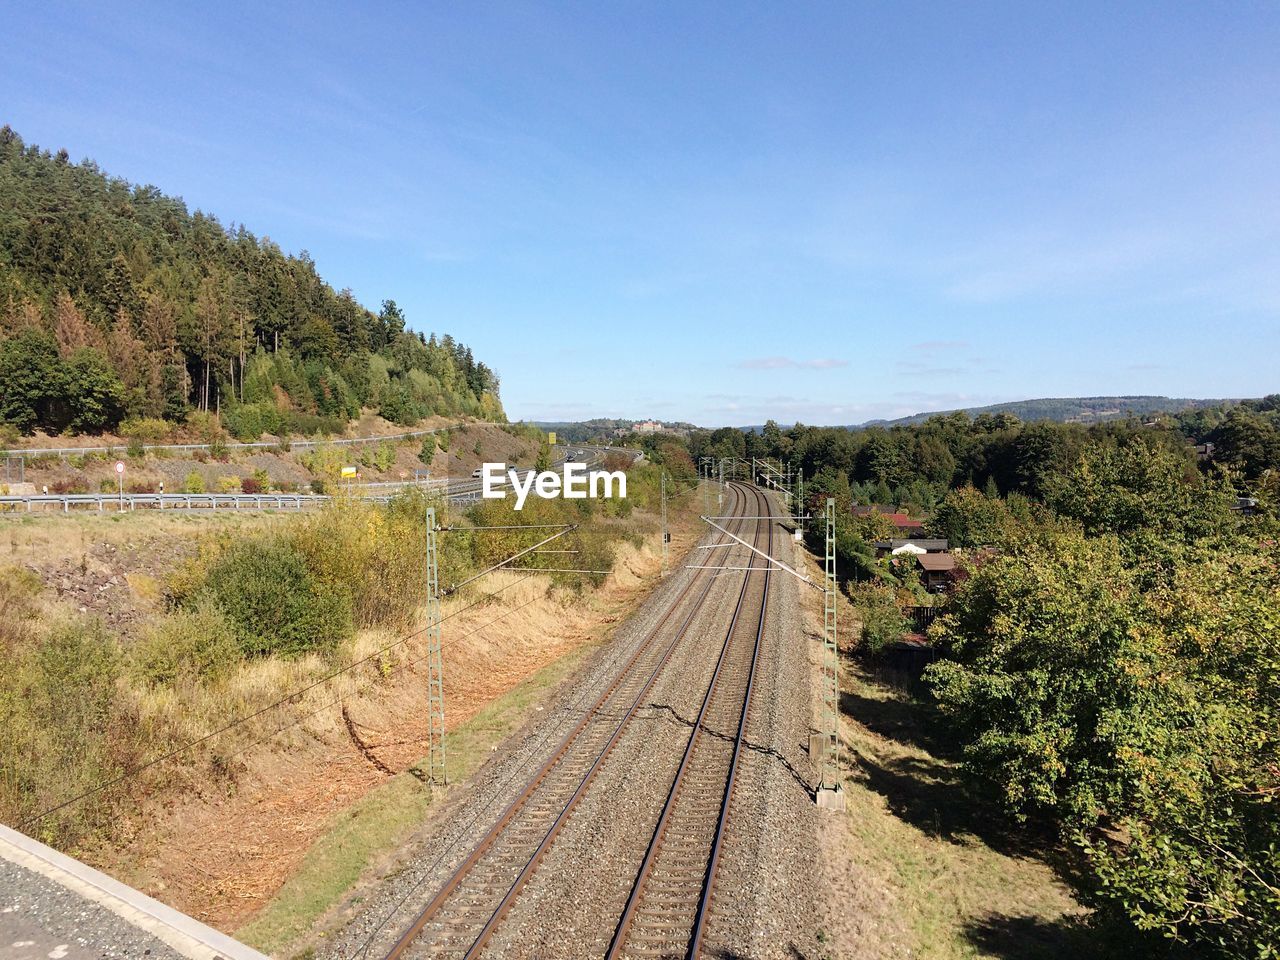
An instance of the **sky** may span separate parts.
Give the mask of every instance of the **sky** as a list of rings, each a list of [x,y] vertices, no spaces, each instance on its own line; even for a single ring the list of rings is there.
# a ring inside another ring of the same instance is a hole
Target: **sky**
[[[498,371],[510,419],[660,418],[717,426],[783,422],[837,424],[1030,397],[1129,394],[1242,398],[1280,390],[1280,3],[677,3],[85,4],[5,2],[0,40],[0,118],[30,143],[95,160],[106,172],[160,189],[314,259],[323,278],[373,309],[394,298],[417,330],[453,333]]]

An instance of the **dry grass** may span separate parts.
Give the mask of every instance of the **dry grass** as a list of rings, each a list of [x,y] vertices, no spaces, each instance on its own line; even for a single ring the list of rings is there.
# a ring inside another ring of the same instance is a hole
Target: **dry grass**
[[[29,563],[41,567],[47,567],[62,561],[80,561],[94,545],[109,544],[120,547],[142,540],[161,539],[186,539],[209,532],[263,529],[286,520],[286,515],[263,512],[212,512],[208,515],[147,510],[130,512],[100,514],[92,512],[38,515],[16,515],[0,518],[0,558],[6,563],[20,564]]]

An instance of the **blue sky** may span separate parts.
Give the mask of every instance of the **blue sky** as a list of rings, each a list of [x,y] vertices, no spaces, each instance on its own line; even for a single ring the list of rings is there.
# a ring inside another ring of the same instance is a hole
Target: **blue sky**
[[[95,159],[108,172],[161,188],[294,251],[309,250],[325,278],[370,306],[394,297],[417,329],[453,332],[500,372],[511,418],[659,417],[716,425],[780,420],[824,424],[1026,397],[1145,393],[1251,397],[1280,389],[1280,5],[1247,1],[1228,4],[853,4],[694,3],[468,4],[8,4],[0,37],[0,117],[30,142]]]

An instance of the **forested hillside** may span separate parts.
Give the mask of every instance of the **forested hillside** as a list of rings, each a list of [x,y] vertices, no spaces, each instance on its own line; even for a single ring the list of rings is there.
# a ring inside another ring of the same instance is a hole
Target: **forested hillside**
[[[376,314],[321,279],[307,254],[287,255],[271,241],[187,207],[182,200],[105,174],[92,162],[72,163],[66,151],[44,152],[6,126],[0,129],[0,421],[22,432],[99,432],[139,418],[183,422],[194,410],[218,415],[230,432],[245,438],[267,433],[339,431],[365,407],[404,425],[431,415],[467,415],[502,421],[497,375],[455,339],[408,333],[404,313],[388,298]]]
[[[1197,399],[1144,395],[1029,399],[961,409],[957,411],[927,412],[887,421],[873,421],[863,426],[879,425],[888,426],[919,424],[935,416],[961,411],[973,417],[986,413],[993,415],[1005,413],[1015,416],[1024,421],[1050,420],[1062,422],[1094,423],[1120,419],[1132,416],[1172,413],[1218,406],[1228,402],[1221,399]]]

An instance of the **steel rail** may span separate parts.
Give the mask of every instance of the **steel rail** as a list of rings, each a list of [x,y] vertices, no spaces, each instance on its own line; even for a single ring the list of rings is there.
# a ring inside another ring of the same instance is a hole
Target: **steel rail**
[[[664,842],[691,780],[699,748],[704,742],[711,708],[722,688],[721,683],[736,632],[756,579],[746,575],[720,657],[662,811],[606,955],[606,960],[614,960],[626,952],[646,894],[655,875],[655,865],[664,850]],[[766,619],[772,566],[756,567],[752,557],[752,568],[764,572],[763,584],[759,589],[760,605],[732,751],[719,802],[719,811],[710,840],[707,860],[687,937],[679,947],[686,958],[696,957],[701,944],[729,813]],[[670,927],[673,903],[669,897],[656,904],[652,913],[658,916],[657,925]],[[773,529],[771,523],[767,527],[767,546],[772,547]],[[689,873],[677,862],[674,874]],[[758,501],[764,500],[763,494],[752,488]],[[686,851],[689,839],[682,831]],[[662,956],[670,956],[672,951],[663,949]]]
[[[624,683],[645,655],[651,651],[658,636],[698,585],[702,588],[675,634],[669,642],[603,749],[579,781],[568,802],[561,805],[560,813],[496,908],[490,913],[480,934],[473,939],[465,954],[470,957],[480,950],[504,915],[564,821],[637,711],[644,697],[652,687],[694,618],[701,610],[713,585],[714,578],[696,574],[682,589],[610,685],[561,742],[468,856],[399,938],[385,957],[390,960],[404,957],[429,924],[436,920],[450,900],[481,861],[496,846],[502,835],[531,801],[535,793],[580,740],[587,727]]]

